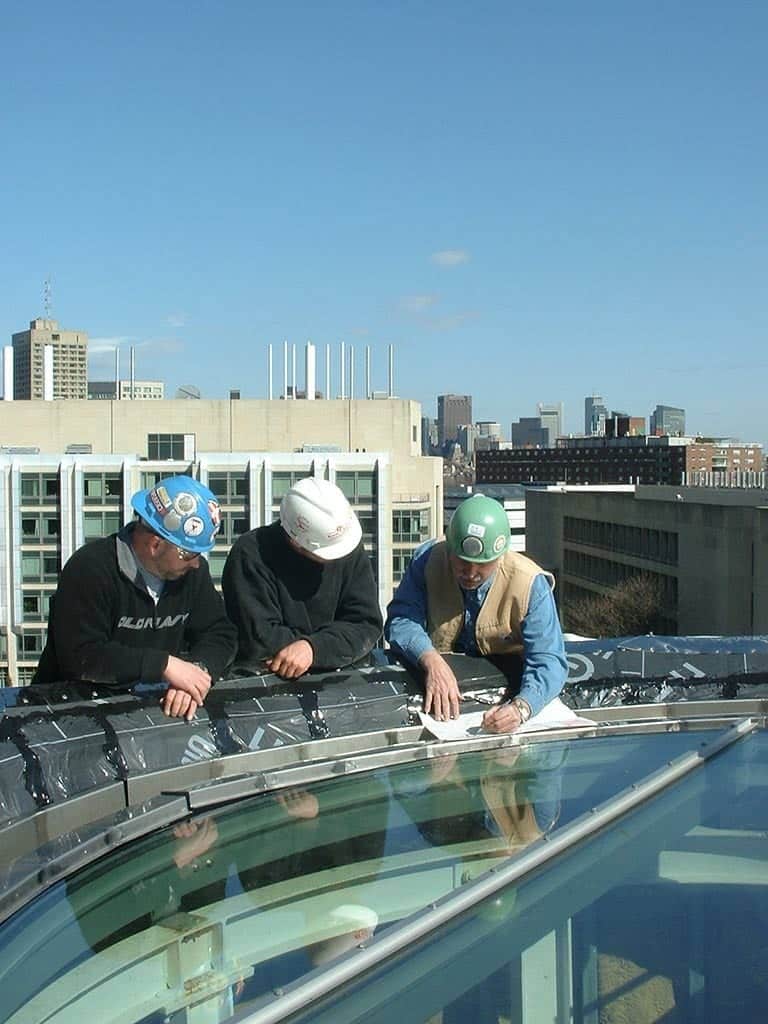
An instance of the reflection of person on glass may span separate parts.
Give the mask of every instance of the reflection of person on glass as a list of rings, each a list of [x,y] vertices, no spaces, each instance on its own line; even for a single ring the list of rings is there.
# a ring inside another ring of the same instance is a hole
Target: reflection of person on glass
[[[453,845],[493,839],[484,850],[484,855],[509,855],[524,848],[551,830],[559,820],[562,782],[563,749],[558,743],[493,751],[483,756],[479,771],[476,759],[450,753],[431,759],[429,764],[412,771],[405,777],[394,781],[393,788],[424,838],[433,846]]]
[[[510,530],[505,511],[498,502],[479,493],[461,503],[451,519],[444,541],[430,542],[417,550],[388,608],[385,637],[408,664],[420,667],[425,673],[425,711],[440,720],[458,717],[461,696],[455,674],[443,655],[452,652],[470,655],[516,655],[523,659],[519,693],[491,708],[484,716],[483,728],[491,732],[510,732],[536,714],[560,693],[567,675],[563,638],[552,593],[553,578],[525,556],[510,550]]]

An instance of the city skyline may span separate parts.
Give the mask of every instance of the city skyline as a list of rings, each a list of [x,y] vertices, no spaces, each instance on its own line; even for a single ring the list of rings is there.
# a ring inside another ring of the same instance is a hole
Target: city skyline
[[[192,382],[207,396],[265,397],[267,344],[371,345],[375,387],[384,387],[388,344],[395,345],[395,394],[419,400],[425,415],[435,416],[437,393],[472,394],[475,420],[500,420],[506,435],[513,420],[535,415],[537,404],[564,403],[566,433],[582,431],[584,397],[598,391],[609,407],[647,418],[657,404],[683,407],[690,432],[768,443],[762,379],[765,368],[766,140],[753,119],[767,98],[762,49],[768,30],[768,7],[685,1],[669,7],[598,2],[523,10],[494,0],[477,10],[452,2],[432,8],[290,4],[276,8],[235,1],[218,11],[141,3],[124,10],[86,2],[75,13],[45,0],[33,10],[11,9],[4,24],[3,53],[7,83],[0,109],[14,156],[3,161],[0,335],[5,345],[35,317],[49,316],[90,336],[89,379],[109,379],[116,348],[135,348],[137,378],[165,381],[168,395]]]

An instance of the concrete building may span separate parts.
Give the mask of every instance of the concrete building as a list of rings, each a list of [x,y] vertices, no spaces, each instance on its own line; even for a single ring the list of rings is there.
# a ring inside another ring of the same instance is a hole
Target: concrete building
[[[88,400],[163,400],[165,396],[165,384],[160,381],[152,381],[134,380],[132,385],[131,380],[122,380],[118,381],[119,387],[114,380],[111,381],[88,381]]]
[[[473,423],[472,412],[472,397],[468,395],[446,394],[437,396],[438,419],[438,442],[441,448],[448,442],[458,440],[458,427]]]
[[[528,554],[557,575],[558,598],[567,629],[568,600],[605,592],[631,575],[646,574],[656,579],[663,595],[662,614],[668,634],[754,635],[768,633],[768,491],[757,491],[635,486],[631,487],[563,487],[526,490],[526,533]]]
[[[650,416],[649,433],[658,436],[662,435],[685,436],[685,409],[663,405],[657,405]]]
[[[56,320],[39,318],[30,322],[29,330],[12,334],[12,343],[14,355],[14,398],[22,400],[46,399],[87,399],[87,357],[88,335],[83,331],[62,330]],[[46,375],[46,350],[52,354],[51,371]],[[46,395],[46,383],[50,390]]]
[[[335,481],[345,491],[359,515],[378,584],[383,609],[418,543],[442,529],[442,461],[420,456],[420,407],[416,402],[394,399],[377,402],[359,401],[290,402],[262,400],[178,402],[154,401],[150,423],[141,402],[107,401],[0,403],[0,436],[24,450],[0,455],[0,678],[6,685],[28,682],[44,642],[50,596],[55,590],[59,569],[81,544],[114,531],[131,518],[130,494],[167,474],[190,473],[208,484],[222,500],[223,528],[208,562],[218,582],[228,550],[242,532],[275,519],[283,492],[298,478],[315,473]],[[94,454],[64,454],[88,449]]]

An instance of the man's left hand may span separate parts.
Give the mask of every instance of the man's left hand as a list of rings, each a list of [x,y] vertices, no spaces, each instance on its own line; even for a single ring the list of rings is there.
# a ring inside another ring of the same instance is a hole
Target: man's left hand
[[[482,724],[484,730],[493,733],[507,733],[515,731],[522,723],[522,718],[518,708],[514,703],[506,702],[496,705],[484,714]]]
[[[185,691],[169,686],[161,701],[161,706],[165,715],[171,717],[182,717],[189,721],[193,719],[198,708],[198,702]]]
[[[314,662],[314,652],[310,643],[303,639],[292,642],[280,650],[271,658],[265,662],[269,670],[283,678],[290,679],[297,678],[307,672]]]

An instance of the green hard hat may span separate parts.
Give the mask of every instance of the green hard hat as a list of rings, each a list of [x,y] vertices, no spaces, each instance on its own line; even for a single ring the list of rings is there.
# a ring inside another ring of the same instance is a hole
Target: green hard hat
[[[478,563],[490,562],[498,558],[507,550],[510,540],[510,530],[505,510],[498,501],[480,494],[476,494],[461,503],[453,514],[446,532],[446,540],[449,551],[463,560]]]

